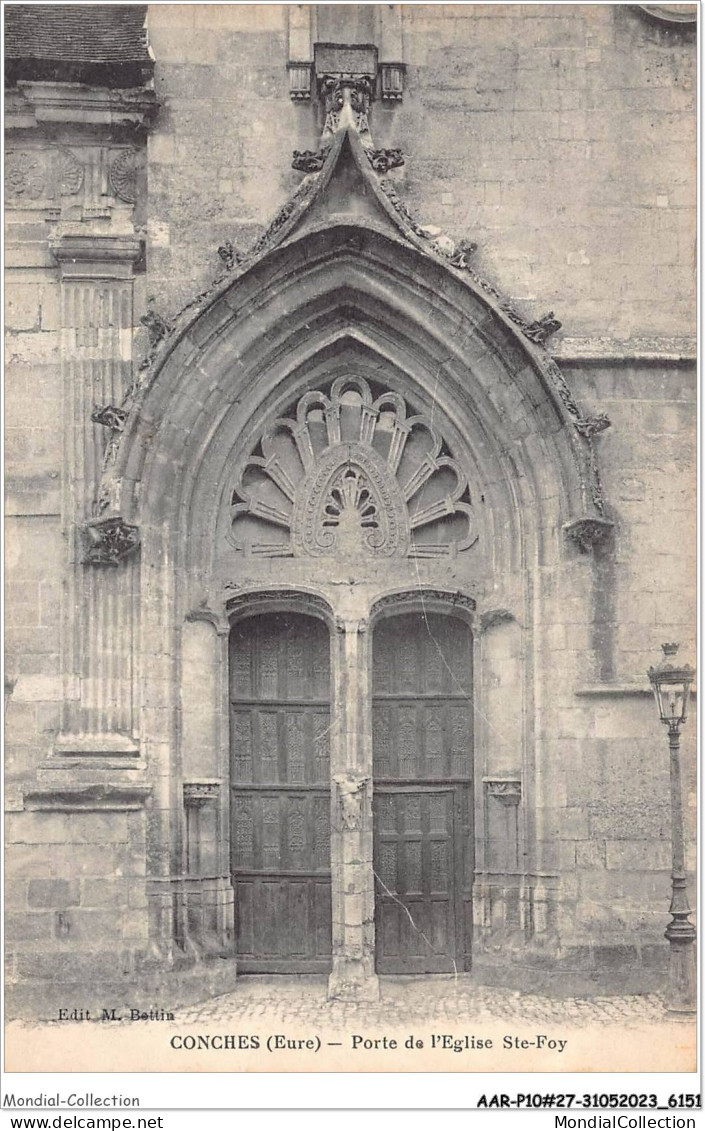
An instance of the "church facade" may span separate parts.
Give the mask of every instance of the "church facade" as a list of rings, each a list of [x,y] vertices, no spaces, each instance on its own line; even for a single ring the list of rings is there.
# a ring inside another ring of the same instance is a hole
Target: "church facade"
[[[8,988],[20,1012],[92,993],[154,1004],[225,992],[242,973],[326,975],[332,998],[372,1000],[384,974],[460,973],[514,987],[650,990],[664,978],[671,856],[668,752],[645,674],[665,640],[695,648],[694,33],[691,5],[365,5],[6,6],[6,199],[8,482],[7,840]],[[685,729],[682,767],[691,869],[695,834],[694,723]]]

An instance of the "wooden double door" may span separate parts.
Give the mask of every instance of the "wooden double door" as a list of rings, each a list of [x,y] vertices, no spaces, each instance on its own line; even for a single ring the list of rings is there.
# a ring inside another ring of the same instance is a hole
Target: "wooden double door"
[[[245,972],[324,972],[331,968],[330,753],[330,641],[327,627],[320,620],[293,613],[275,613],[244,619],[232,629],[230,657],[231,845],[239,967]],[[376,625],[373,638],[373,794],[376,956],[378,972],[424,973],[467,969],[469,961],[472,868],[471,789],[471,639],[466,625],[453,617],[414,614],[397,615]]]

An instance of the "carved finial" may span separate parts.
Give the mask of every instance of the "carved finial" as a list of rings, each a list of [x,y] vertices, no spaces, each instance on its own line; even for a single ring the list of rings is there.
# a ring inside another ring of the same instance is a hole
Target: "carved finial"
[[[554,312],[550,311],[539,319],[528,325],[523,331],[526,337],[535,342],[542,345],[556,332],[561,328],[562,323],[554,318]]]
[[[575,520],[564,527],[567,534],[580,548],[583,552],[588,553],[594,548],[604,543],[610,536],[613,530],[613,523],[608,520],[590,516]]]

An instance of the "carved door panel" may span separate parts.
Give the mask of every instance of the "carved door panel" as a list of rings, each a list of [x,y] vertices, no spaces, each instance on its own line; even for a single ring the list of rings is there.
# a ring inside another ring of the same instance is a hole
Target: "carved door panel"
[[[250,618],[234,626],[230,643],[230,729],[232,797],[231,812],[231,856],[236,905],[236,932],[239,967],[246,972],[313,972],[331,969],[331,938],[329,733],[330,715],[329,635],[323,623],[303,615],[278,613]]]
[[[373,640],[374,875],[375,879],[376,965],[380,973],[451,972],[470,968],[471,900],[473,873],[472,790],[471,636],[464,623],[450,617],[428,614],[405,614],[379,622]]]

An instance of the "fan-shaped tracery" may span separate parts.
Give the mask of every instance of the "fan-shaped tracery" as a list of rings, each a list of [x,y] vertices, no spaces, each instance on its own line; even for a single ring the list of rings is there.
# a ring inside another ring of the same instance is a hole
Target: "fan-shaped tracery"
[[[270,557],[305,556],[440,557],[468,549],[477,540],[467,480],[458,462],[450,456],[435,425],[423,415],[407,416],[407,402],[396,392],[384,391],[375,396],[368,382],[358,375],[337,377],[327,394],[319,389],[304,393],[289,416],[277,419],[263,433],[259,443],[241,467],[231,499],[232,543],[239,552]]]

